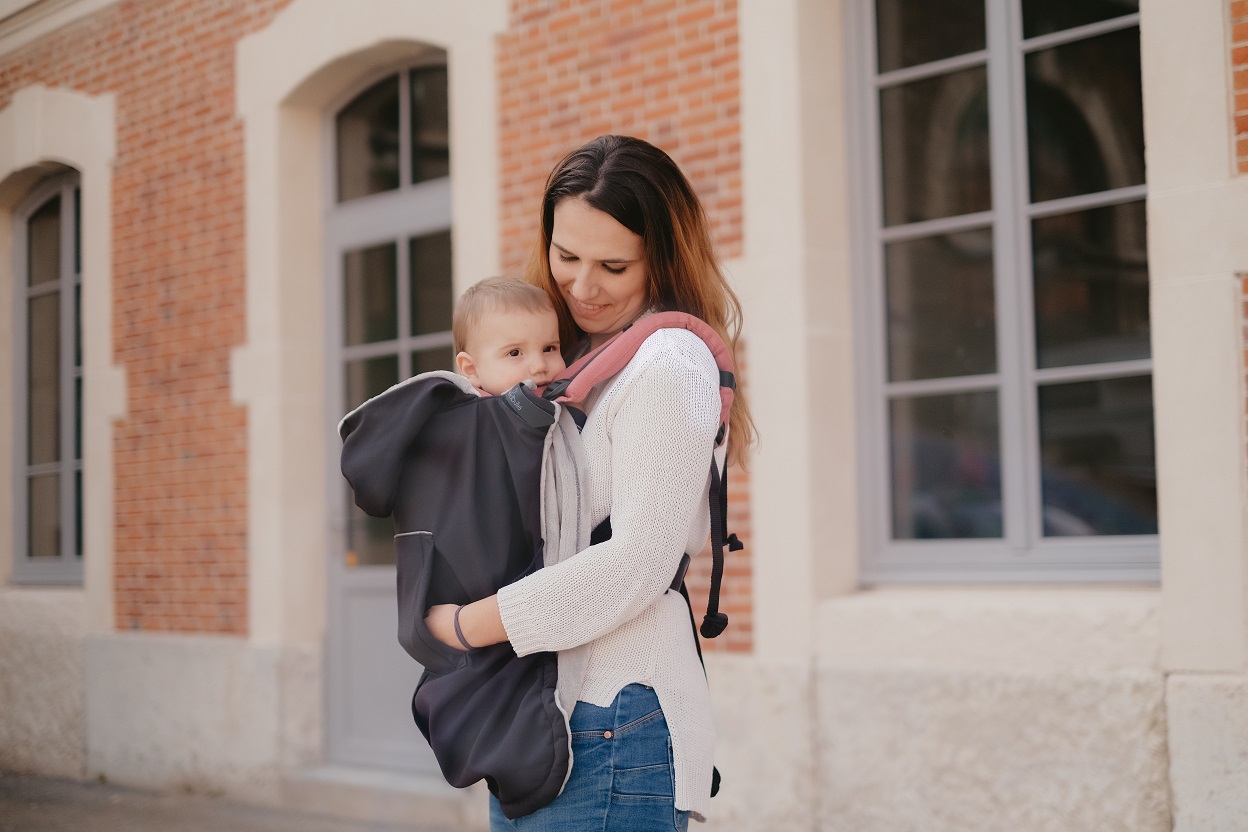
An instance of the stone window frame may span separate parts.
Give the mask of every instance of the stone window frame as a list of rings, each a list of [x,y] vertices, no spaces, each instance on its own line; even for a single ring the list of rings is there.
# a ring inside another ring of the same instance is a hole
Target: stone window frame
[[[74,359],[75,347],[82,342],[80,316],[75,313],[75,296],[81,291],[80,174],[71,169],[49,175],[35,186],[14,211],[13,282],[15,291],[13,323],[14,385],[14,552],[11,580],[17,584],[81,584],[83,573],[83,554],[80,537],[82,517],[81,489],[74,486],[76,477],[84,475],[81,451],[82,413],[75,405],[75,386],[82,384],[82,363]],[[58,461],[35,466],[28,464],[29,437],[28,408],[30,394],[28,304],[38,294],[51,290],[59,294],[59,389]],[[34,292],[23,278],[29,269],[28,232],[31,217],[56,197],[60,199],[60,273],[53,285]],[[53,475],[59,476],[60,553],[55,556],[30,556],[29,481],[37,475]]]

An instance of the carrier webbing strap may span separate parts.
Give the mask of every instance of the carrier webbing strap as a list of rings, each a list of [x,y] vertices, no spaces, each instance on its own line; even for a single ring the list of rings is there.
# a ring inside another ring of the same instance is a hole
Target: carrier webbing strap
[[[727,489],[714,458],[712,458],[710,468],[710,488],[709,495],[711,548],[713,558],[707,608],[700,630],[702,636],[709,639],[715,638],[722,634],[728,623],[727,615],[719,611],[719,600],[724,561],[724,548],[726,541]]]
[[[584,401],[594,386],[620,372],[650,335],[660,329],[687,329],[704,341],[715,359],[720,375],[721,424],[727,424],[735,391],[734,367],[731,352],[715,330],[697,317],[681,312],[661,312],[644,317],[626,327],[597,349],[577,360],[546,386],[542,394],[544,398],[561,403]],[[722,441],[722,430],[716,444]]]

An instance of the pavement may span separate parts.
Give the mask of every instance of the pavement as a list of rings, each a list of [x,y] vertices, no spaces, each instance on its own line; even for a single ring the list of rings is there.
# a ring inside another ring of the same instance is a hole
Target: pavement
[[[152,792],[104,783],[63,780],[0,772],[0,832],[445,832],[449,830],[333,818],[322,815],[245,805],[197,794]]]

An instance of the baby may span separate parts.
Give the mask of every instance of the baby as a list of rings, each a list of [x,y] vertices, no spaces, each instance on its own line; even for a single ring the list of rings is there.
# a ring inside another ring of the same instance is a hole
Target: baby
[[[566,368],[560,350],[558,318],[545,291],[517,279],[489,278],[472,285],[461,297],[454,314],[452,329],[456,366],[459,373],[484,394],[501,395],[519,383],[530,379],[538,386],[545,385]]]

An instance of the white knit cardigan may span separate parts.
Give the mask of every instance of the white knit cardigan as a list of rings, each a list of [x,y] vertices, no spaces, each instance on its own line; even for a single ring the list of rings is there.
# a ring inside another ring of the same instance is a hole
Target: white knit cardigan
[[[581,436],[588,479],[588,500],[581,507],[592,525],[611,515],[612,539],[576,552],[546,551],[546,568],[498,591],[502,622],[517,655],[559,650],[559,700],[569,714],[578,700],[606,708],[626,684],[641,683],[654,688],[671,732],[676,807],[704,820],[710,797],[714,732],[706,679],[697,655],[685,600],[668,588],[683,553],[701,552],[709,532],[708,491],[712,448],[720,417],[719,372],[707,346],[688,330],[660,329],[646,339],[624,370],[597,388]]]

